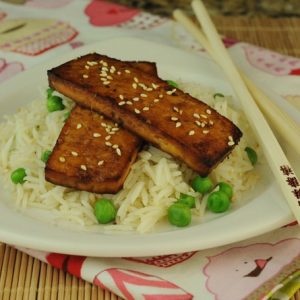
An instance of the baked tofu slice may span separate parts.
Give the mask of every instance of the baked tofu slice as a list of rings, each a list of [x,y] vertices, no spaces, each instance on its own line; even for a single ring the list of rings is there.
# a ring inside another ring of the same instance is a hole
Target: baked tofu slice
[[[98,193],[116,193],[121,189],[126,178],[142,144],[142,140],[135,135],[120,127],[114,122],[99,114],[90,110],[77,105],[73,108],[68,119],[61,132],[53,151],[46,164],[45,173],[46,180],[55,184],[86,191]],[[155,64],[146,62],[132,64],[141,71],[156,74],[157,72]]]
[[[120,124],[132,132],[166,152],[180,159],[201,175],[205,176],[232,151],[242,135],[241,131],[229,120],[221,115],[204,103],[194,98],[180,90],[169,85],[158,77],[141,71],[133,67],[132,64],[102,55],[94,53],[77,58],[48,71],[49,86],[71,98],[80,105],[102,113],[109,118]]]
[[[86,191],[98,193],[116,193],[121,189],[132,164],[135,160],[138,152],[142,144],[142,140],[103,116],[88,109],[76,105],[73,109],[60,134],[56,144],[47,162],[45,169],[45,176],[46,180],[55,184]]]

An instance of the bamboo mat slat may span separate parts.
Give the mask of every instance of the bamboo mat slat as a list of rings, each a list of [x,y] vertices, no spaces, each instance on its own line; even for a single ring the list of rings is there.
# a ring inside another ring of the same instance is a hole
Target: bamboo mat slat
[[[280,18],[246,17],[227,17],[215,16],[214,20],[219,32],[225,36],[241,41],[247,42],[279,52],[283,54],[300,57],[300,18]]]
[[[0,244],[0,300],[24,300],[45,300],[121,300],[121,298],[116,296],[111,293],[89,283],[81,280],[61,270],[57,270],[46,264],[39,261],[4,244]],[[300,57],[300,18],[273,19],[267,18],[229,17],[216,16],[214,20],[220,32],[227,37],[251,43],[260,46],[271,49],[284,54]],[[299,290],[291,300],[300,300],[300,292]]]

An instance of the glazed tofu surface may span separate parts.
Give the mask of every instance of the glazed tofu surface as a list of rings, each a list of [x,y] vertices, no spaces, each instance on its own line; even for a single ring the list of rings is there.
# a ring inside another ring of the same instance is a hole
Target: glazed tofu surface
[[[74,100],[77,104],[103,114],[138,136],[183,161],[201,175],[205,176],[230,153],[242,135],[241,131],[229,120],[221,115],[204,103],[194,98],[177,88],[171,86],[156,75],[144,72],[136,68],[130,63],[94,53],[80,57],[48,71],[49,83],[51,87]]]

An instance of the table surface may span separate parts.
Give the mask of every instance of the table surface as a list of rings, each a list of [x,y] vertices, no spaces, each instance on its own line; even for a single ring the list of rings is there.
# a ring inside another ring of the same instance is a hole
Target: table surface
[[[68,299],[116,300],[120,298],[89,283],[83,281],[61,270],[57,270],[50,266],[12,248],[4,244],[0,244],[0,300],[5,299]],[[257,17],[231,17],[217,16],[213,18],[218,28],[219,32],[230,38],[248,42],[280,52],[284,54],[300,57],[300,18],[276,18],[276,19]],[[300,293],[297,293],[292,300],[300,300]]]

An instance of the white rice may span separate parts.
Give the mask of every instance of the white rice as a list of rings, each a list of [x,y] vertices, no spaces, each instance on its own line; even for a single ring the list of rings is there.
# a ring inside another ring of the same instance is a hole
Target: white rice
[[[58,220],[70,221],[86,227],[98,224],[93,212],[93,204],[101,195],[80,191],[54,185],[44,180],[44,164],[40,159],[43,152],[53,148],[63,125],[64,115],[73,105],[71,101],[65,99],[66,110],[52,113],[48,113],[44,99],[34,101],[11,116],[6,116],[0,128],[0,165],[4,185],[12,194],[12,198],[19,209],[38,208],[47,210],[54,214]],[[193,214],[201,218],[205,210],[205,203],[201,202],[199,195],[193,191],[189,184],[191,180],[196,174],[183,163],[179,162],[169,155],[153,147],[149,146],[139,153],[138,158],[126,180],[123,189],[115,195],[102,195],[111,199],[118,209],[116,224],[106,226],[107,230],[125,231],[134,230],[143,233],[153,230],[156,224],[166,216],[167,208],[183,193],[195,196],[197,200]],[[252,166],[244,150],[247,145],[259,152],[258,145],[243,114],[232,108],[231,103],[231,97],[221,97],[213,98],[214,91],[189,83],[179,86],[195,97],[206,102],[220,113],[232,120],[242,131],[244,135],[239,144],[228,158],[223,162],[210,174],[215,183],[222,181],[232,184],[234,191],[234,200],[242,199],[244,192],[250,190],[258,180],[257,172]],[[13,184],[10,179],[11,172],[20,167],[25,167],[27,174],[26,181],[23,185],[19,184]]]

